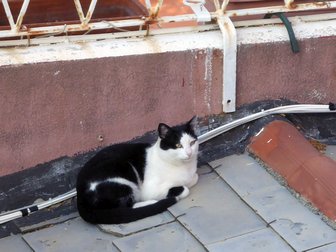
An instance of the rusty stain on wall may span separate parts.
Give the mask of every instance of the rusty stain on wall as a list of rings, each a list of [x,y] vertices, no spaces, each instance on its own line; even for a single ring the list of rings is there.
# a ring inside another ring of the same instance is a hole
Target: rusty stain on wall
[[[315,100],[319,101],[319,102],[326,99],[327,95],[326,91],[316,90],[318,89],[313,89],[309,94],[310,97]]]

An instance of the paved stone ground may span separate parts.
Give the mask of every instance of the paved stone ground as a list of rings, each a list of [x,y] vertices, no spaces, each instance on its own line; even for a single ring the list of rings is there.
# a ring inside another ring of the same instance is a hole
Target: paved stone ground
[[[77,214],[71,216],[70,220],[29,233],[7,237],[0,240],[0,251],[125,251],[226,251],[250,251],[254,252],[289,251],[329,252],[336,251],[336,231],[323,222],[320,216],[315,214],[304,206],[284,187],[279,184],[269,173],[247,154],[230,156],[212,162],[199,168],[200,179],[187,198],[179,202],[172,207],[167,212],[129,224],[117,225],[104,225],[96,226],[85,223]],[[336,146],[329,146],[326,154],[332,158],[336,158]]]

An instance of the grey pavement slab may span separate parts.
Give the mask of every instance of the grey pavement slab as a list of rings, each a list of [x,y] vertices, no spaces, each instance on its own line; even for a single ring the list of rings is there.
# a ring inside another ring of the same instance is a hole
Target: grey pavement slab
[[[220,241],[228,238],[264,228],[266,224],[260,217],[255,214],[253,210],[244,203],[215,172],[204,174],[199,176],[199,181],[191,190],[191,194],[186,198],[174,205],[169,210],[194,236],[204,244],[208,244]]]
[[[142,251],[146,252],[153,251],[167,252],[178,251],[190,251],[195,252],[202,251],[206,251],[202,245],[180,224],[175,222],[169,224],[154,228],[149,230],[125,237],[115,240],[114,243],[119,250],[125,252]]]
[[[58,225],[23,235],[23,239],[27,242],[32,249],[37,252],[48,251],[48,252],[53,251],[98,251],[119,251],[114,247],[113,242],[116,238],[115,236],[101,232],[97,227],[84,222],[81,218],[78,218]]]
[[[246,234],[223,241],[209,245],[207,248],[210,252],[221,252],[225,251],[244,252],[248,251],[249,252],[270,252],[274,251],[285,252],[289,252],[293,251],[289,245],[284,241],[273,231],[269,227],[264,229],[260,230]]]
[[[16,236],[11,236],[4,238],[0,239],[0,251],[7,252],[29,252],[33,251],[28,245],[22,238],[21,235],[14,235]]]
[[[66,215],[60,216],[56,218],[53,218],[46,221],[39,222],[39,223],[27,226],[24,226],[20,227],[20,231],[23,233],[31,232],[32,231],[53,225],[65,222],[66,221],[77,218],[79,216],[78,212],[77,212]]]
[[[334,160],[336,160],[336,145],[328,145],[326,148],[325,155],[333,159]]]
[[[331,243],[333,244],[329,244],[315,249],[309,250],[309,252],[335,252],[336,250],[336,243]]]
[[[278,218],[275,222],[271,224],[271,227],[280,235],[294,248],[298,251],[302,251],[311,249],[317,247],[322,246],[331,242],[336,242],[336,231],[332,229],[328,226],[315,215],[316,219],[307,219],[306,213],[302,213],[302,217],[286,218]]]
[[[255,165],[252,159],[245,154],[239,156],[235,155],[222,160],[222,163],[216,170],[235,191],[241,196],[243,200],[257,212],[266,222],[271,223],[272,228],[280,235],[294,248],[299,251],[306,250],[336,241],[336,232],[327,225],[316,215],[309,210],[284,187],[279,184],[275,179],[271,177],[265,169],[259,165]]]
[[[245,196],[249,195],[262,188],[273,186],[281,187],[277,181],[267,172],[260,165],[260,164],[246,153],[242,155],[232,155],[209,163],[216,171],[233,189],[236,192],[241,196]]]
[[[99,228],[103,231],[114,235],[120,237],[144,230],[170,222],[174,221],[175,219],[167,210],[166,212],[146,218],[126,224],[106,225],[99,225]]]

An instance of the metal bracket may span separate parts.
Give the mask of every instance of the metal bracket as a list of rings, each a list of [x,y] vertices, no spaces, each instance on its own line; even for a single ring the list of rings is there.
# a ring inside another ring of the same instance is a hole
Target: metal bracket
[[[211,15],[204,5],[205,4],[205,0],[183,0],[184,5],[188,6],[193,10],[197,17],[197,22],[210,22],[211,20]]]
[[[222,33],[223,39],[223,102],[222,100],[223,106],[223,112],[234,112],[236,109],[236,72],[237,50],[237,34],[234,25],[229,17],[225,15],[219,15],[217,19],[218,24]]]

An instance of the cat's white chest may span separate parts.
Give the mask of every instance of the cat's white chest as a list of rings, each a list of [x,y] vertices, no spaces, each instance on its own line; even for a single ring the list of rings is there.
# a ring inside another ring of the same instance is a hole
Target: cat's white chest
[[[196,160],[184,163],[180,165],[175,165],[165,162],[156,155],[150,155],[150,158],[146,166],[144,177],[144,181],[140,188],[141,192],[141,196],[142,200],[159,200],[165,198],[170,188],[178,186],[182,186],[187,185],[191,182],[196,172],[197,162]]]

